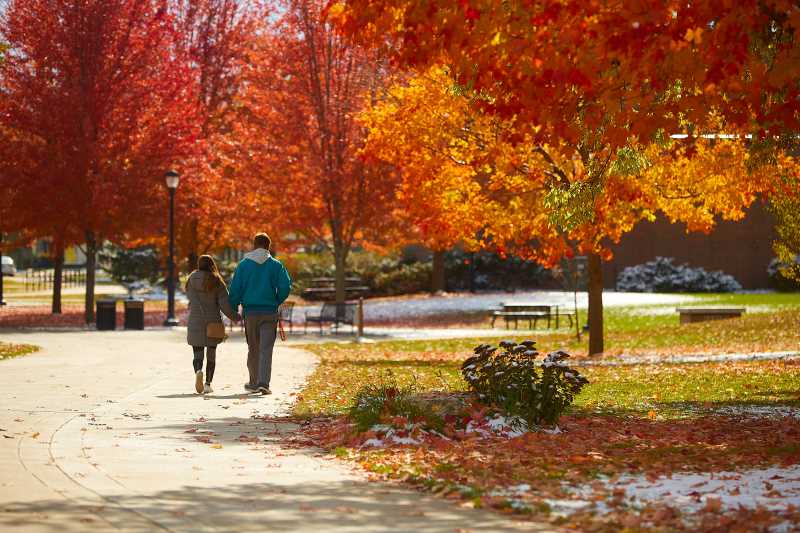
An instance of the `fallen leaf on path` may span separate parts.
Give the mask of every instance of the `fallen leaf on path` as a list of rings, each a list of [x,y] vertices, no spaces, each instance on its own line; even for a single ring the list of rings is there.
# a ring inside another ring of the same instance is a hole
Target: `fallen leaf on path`
[[[222,449],[223,447],[223,445],[218,443],[217,444],[213,444],[211,447],[215,449]]]
[[[35,432],[30,436],[34,439],[36,439],[40,436],[40,432]]]
[[[721,499],[717,497],[708,497],[706,500],[704,510],[708,512],[719,512],[721,509]]]

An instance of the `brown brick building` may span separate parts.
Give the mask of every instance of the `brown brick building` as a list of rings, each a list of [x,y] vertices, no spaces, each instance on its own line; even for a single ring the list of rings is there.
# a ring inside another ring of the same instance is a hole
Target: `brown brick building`
[[[604,283],[607,288],[614,288],[618,274],[623,268],[652,260],[657,256],[674,257],[677,263],[687,263],[691,266],[698,266],[710,270],[720,270],[731,275],[746,289],[768,288],[767,266],[773,257],[772,244],[775,237],[773,219],[761,203],[756,203],[750,209],[744,219],[738,222],[720,222],[711,234],[687,233],[685,224],[671,224],[661,216],[654,222],[641,222],[616,245],[612,246],[614,258],[604,266]]]

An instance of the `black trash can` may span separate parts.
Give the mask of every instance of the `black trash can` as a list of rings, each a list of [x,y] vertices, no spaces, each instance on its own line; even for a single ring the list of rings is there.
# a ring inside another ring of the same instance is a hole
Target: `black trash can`
[[[144,301],[139,299],[126,299],[124,302],[124,329],[140,330],[144,330]]]
[[[98,300],[96,303],[96,326],[97,330],[114,330],[116,326],[116,300]]]

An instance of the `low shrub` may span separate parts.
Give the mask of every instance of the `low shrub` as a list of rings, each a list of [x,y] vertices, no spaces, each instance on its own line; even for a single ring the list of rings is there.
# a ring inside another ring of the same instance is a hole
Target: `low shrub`
[[[767,270],[771,286],[774,290],[787,292],[800,290],[800,263],[789,264],[782,262],[775,257],[769,264]]]
[[[390,379],[377,384],[370,383],[365,385],[358,391],[348,412],[348,416],[355,424],[360,433],[368,430],[377,424],[389,422],[392,418],[402,417],[412,422],[424,422],[425,426],[431,428],[441,428],[444,423],[443,419],[435,413],[428,409],[425,403],[416,399],[417,391],[413,385],[399,387],[394,380]]]
[[[155,247],[147,246],[132,248],[124,248],[107,243],[98,254],[98,258],[104,269],[114,281],[126,287],[130,294],[137,289],[156,284],[162,276],[162,271],[158,252]]]
[[[552,285],[553,279],[550,271],[533,261],[528,261],[515,256],[508,256],[486,251],[471,253],[458,249],[454,249],[446,254],[445,261],[447,291],[486,290],[508,291],[542,287]]]
[[[674,258],[657,257],[654,261],[626,268],[621,271],[617,279],[617,290],[632,292],[695,292],[702,293],[711,292],[715,293],[734,292],[742,289],[741,285],[731,276],[720,271],[709,272],[700,267],[691,267],[687,264],[678,265],[674,264]]]
[[[416,262],[418,263],[404,264],[398,265],[395,269],[380,273],[375,277],[371,285],[375,294],[388,296],[421,292],[429,290],[431,283],[432,269],[432,265],[428,263]]]
[[[589,381],[577,371],[563,362],[570,356],[562,351],[549,353],[541,362],[537,362],[538,353],[534,341],[528,340],[519,344],[508,341],[501,342],[499,348],[485,343],[475,348],[475,355],[467,359],[462,366],[462,375],[482,403],[494,406],[510,415],[524,420],[529,427],[556,424],[563,411],[573,402],[574,398]]]

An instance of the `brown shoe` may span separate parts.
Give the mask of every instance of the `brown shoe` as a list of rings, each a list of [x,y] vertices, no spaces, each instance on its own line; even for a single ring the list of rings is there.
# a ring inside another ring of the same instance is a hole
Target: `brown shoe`
[[[203,374],[202,370],[198,370],[195,375],[195,387],[196,391],[198,394],[202,394],[204,390]]]

